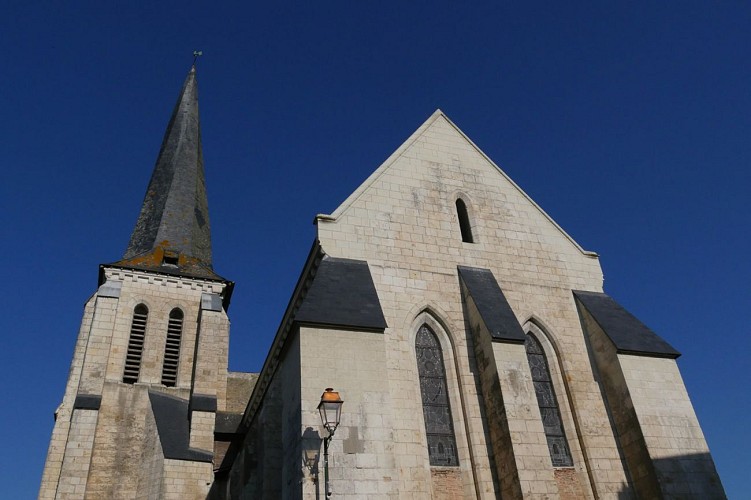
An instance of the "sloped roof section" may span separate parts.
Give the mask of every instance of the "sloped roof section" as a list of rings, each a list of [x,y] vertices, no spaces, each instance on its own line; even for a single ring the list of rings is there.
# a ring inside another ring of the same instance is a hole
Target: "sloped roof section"
[[[611,341],[619,354],[634,354],[658,357],[675,358],[679,357],[680,353],[607,294],[598,292],[572,291],[579,304],[585,308]]]
[[[195,67],[192,67],[186,78],[166,130],[161,147],[137,221],[123,259],[114,265],[210,279],[222,279],[213,272],[211,240],[203,161],[198,103],[198,91]]]
[[[295,317],[295,322],[373,330],[382,332],[387,326],[367,262],[325,256],[321,262],[310,287]]]
[[[316,215],[316,221],[335,221],[354,204],[356,200],[366,192],[392,165],[439,120],[443,120],[461,137],[507,181],[537,210],[567,239],[584,255],[596,257],[597,253],[585,250],[567,233],[497,165],[462,131],[439,108],[398,148],[335,210],[330,214],[320,214]]]
[[[523,343],[526,337],[524,332],[493,274],[491,270],[462,266],[458,266],[459,277],[464,285],[462,293],[466,292],[473,301],[494,342],[517,343]]]

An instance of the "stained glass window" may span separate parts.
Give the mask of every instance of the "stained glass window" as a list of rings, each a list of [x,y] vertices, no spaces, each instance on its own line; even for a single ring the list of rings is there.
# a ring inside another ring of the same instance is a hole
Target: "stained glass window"
[[[437,466],[458,466],[458,458],[450,408],[442,350],[435,334],[427,325],[423,325],[417,333],[416,342],[416,352],[424,418],[427,437],[430,464]]]
[[[533,335],[527,334],[525,342],[525,346],[544,429],[553,466],[558,467],[571,467],[573,463],[565,435],[557,401],[553,387],[547,362],[543,349],[538,340]]]

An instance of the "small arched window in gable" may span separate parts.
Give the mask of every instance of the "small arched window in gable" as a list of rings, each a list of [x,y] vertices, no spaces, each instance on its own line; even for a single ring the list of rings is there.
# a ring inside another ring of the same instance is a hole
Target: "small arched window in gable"
[[[179,308],[175,308],[170,312],[168,326],[161,383],[166,386],[174,387],[176,384],[183,324],[183,313]]]
[[[428,447],[430,465],[439,466],[458,466],[458,456],[448,395],[446,377],[442,349],[435,334],[427,325],[423,325],[418,331],[416,339],[416,351],[418,370]]]
[[[125,363],[123,378],[123,383],[133,384],[137,382],[139,378],[142,355],[145,337],[145,333],[148,315],[148,308],[143,304],[139,304],[134,309]]]
[[[457,215],[460,227],[462,241],[468,243],[474,243],[470,221],[466,205],[462,199],[458,198],[456,201],[456,205]]]
[[[552,463],[554,467],[572,467],[573,463],[563,427],[560,411],[555,394],[545,353],[539,341],[531,334],[526,334],[525,347],[540,412]]]

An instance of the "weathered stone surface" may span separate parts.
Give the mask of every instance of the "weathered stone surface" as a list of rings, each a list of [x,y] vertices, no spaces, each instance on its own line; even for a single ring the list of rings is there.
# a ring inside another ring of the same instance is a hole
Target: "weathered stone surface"
[[[587,310],[577,306],[573,292],[602,296],[602,273],[597,256],[582,249],[439,110],[424,124],[332,214],[317,216],[317,238],[261,374],[227,373],[229,322],[224,308],[233,285],[221,279],[117,264],[101,268],[102,289],[87,302],[63,402],[59,408],[39,498],[269,498],[314,499],[325,497],[323,441],[328,435],[316,410],[324,388],[334,387],[344,399],[342,421],[329,445],[329,483],[335,495],[354,498],[611,499],[677,497],[724,498],[724,494],[674,359],[638,356],[618,349]],[[533,333],[545,356],[563,431],[573,466],[553,468],[529,359],[522,342]],[[122,382],[135,307],[141,303],[149,309],[137,383]],[[183,314],[178,367],[174,388],[161,385],[170,313],[177,306]],[[426,418],[455,437],[456,467],[431,466],[428,445]],[[153,399],[179,402],[181,442],[187,459],[175,460]],[[419,366],[444,366],[440,376],[420,377],[415,341],[418,330],[427,324],[441,346]],[[356,263],[356,268],[327,275],[323,293],[313,288],[316,272],[327,271],[325,262]],[[473,242],[462,235],[457,199],[464,204]],[[618,339],[629,346],[628,330],[616,330]],[[469,283],[463,271],[483,279]],[[358,283],[346,283],[355,269]],[[98,409],[90,402],[101,397]]]

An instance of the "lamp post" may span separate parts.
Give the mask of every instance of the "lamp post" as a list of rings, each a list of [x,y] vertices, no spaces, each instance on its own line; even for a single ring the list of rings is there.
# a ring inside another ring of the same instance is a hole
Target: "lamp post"
[[[318,408],[323,425],[330,434],[324,440],[324,469],[325,491],[326,498],[332,495],[329,485],[328,464],[328,446],[340,422],[341,414],[341,409],[343,402],[340,397],[338,392],[334,392],[332,388],[326,388],[321,398]]]

